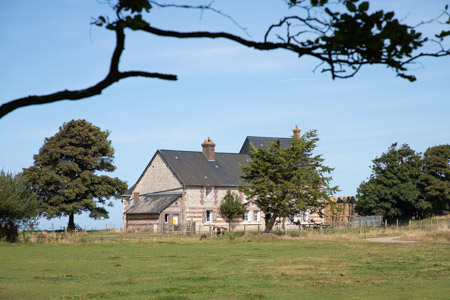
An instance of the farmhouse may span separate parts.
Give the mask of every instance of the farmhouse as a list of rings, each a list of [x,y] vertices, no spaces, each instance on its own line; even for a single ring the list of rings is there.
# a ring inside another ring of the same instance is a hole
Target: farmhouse
[[[147,166],[137,181],[123,196],[123,214],[124,230],[128,232],[160,232],[169,227],[175,230],[180,230],[189,224],[195,224],[197,231],[208,231],[213,226],[228,227],[228,221],[221,216],[219,212],[220,203],[228,190],[237,193],[245,204],[247,202],[247,210],[242,218],[232,220],[232,229],[243,229],[245,225],[249,230],[264,230],[264,217],[258,207],[246,199],[243,193],[238,190],[242,182],[241,178],[242,174],[241,165],[248,165],[251,158],[250,153],[250,145],[267,149],[270,143],[279,140],[282,146],[287,147],[292,138],[261,137],[247,136],[239,153],[224,153],[215,151],[215,143],[209,138],[201,144],[202,151],[157,150]],[[298,221],[308,222],[314,217],[316,222],[324,222],[318,215],[311,216],[306,212],[300,216],[294,216],[288,221],[288,225]],[[293,131],[295,138],[299,138],[301,130],[296,127]]]

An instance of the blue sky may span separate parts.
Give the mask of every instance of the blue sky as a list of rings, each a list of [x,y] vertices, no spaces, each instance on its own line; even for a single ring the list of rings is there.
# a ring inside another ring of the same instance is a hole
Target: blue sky
[[[0,167],[7,171],[18,172],[31,165],[45,138],[54,135],[62,124],[72,119],[85,119],[97,126],[111,131],[110,138],[115,149],[115,163],[118,169],[112,174],[133,185],[157,149],[168,149],[200,151],[202,141],[209,136],[213,139],[219,152],[238,152],[247,135],[290,137],[296,124],[303,130],[317,129],[320,140],[316,153],[323,154],[326,164],[334,168],[333,183],[341,188],[339,195],[354,195],[359,184],[370,175],[371,160],[380,155],[394,142],[409,144],[415,151],[424,152],[429,146],[450,143],[450,58],[424,59],[412,68],[419,81],[412,83],[396,77],[392,71],[379,66],[366,67],[355,78],[333,81],[327,73],[312,72],[318,61],[298,57],[285,51],[261,52],[250,50],[228,41],[182,40],[155,37],[135,32],[127,32],[126,48],[120,64],[120,70],[139,70],[178,74],[178,82],[135,78],[123,80],[104,91],[102,95],[79,101],[64,101],[53,104],[21,108],[0,119]],[[113,33],[89,24],[92,16],[110,14],[109,6],[90,0],[56,0],[50,1],[0,0],[0,103],[27,95],[51,93],[65,89],[84,88],[97,82],[106,74],[115,40]],[[265,28],[283,17],[283,1],[218,1],[214,5],[235,18],[255,40],[261,40]],[[199,29],[224,30],[246,35],[228,20],[208,12],[167,10],[155,9],[152,13],[152,24],[168,29],[191,30]],[[395,10],[398,16],[413,24],[434,17],[445,5],[447,1],[400,1],[377,1],[371,9]],[[83,226],[100,229],[111,223],[117,228],[122,226],[121,205],[117,199],[108,220],[95,221],[83,216],[76,217],[75,222]],[[40,220],[40,227],[44,229],[66,225],[68,219]],[[434,30],[432,25],[423,29],[428,32]]]

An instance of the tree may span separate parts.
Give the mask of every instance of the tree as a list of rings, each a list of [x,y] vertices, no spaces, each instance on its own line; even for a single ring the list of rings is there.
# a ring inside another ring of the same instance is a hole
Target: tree
[[[381,215],[390,222],[396,219],[401,219],[406,220],[413,217],[417,219],[421,219],[429,208],[429,204],[420,197],[420,192],[418,187],[420,174],[422,165],[422,160],[420,154],[411,149],[407,144],[403,144],[399,149],[396,142],[389,147],[387,152],[378,157],[373,160],[372,173],[367,181],[361,183],[357,191],[358,199],[356,210],[360,215]]]
[[[11,173],[7,173],[2,170],[0,173],[0,239],[5,237],[7,241],[12,242],[16,241],[19,227],[27,227],[34,224],[39,213],[38,208],[38,202],[35,194],[20,173],[15,175]]]
[[[319,140],[315,129],[298,138],[293,138],[288,148],[282,148],[279,140],[275,143],[270,143],[268,149],[258,148],[252,148],[250,152],[252,158],[247,166],[242,167],[244,175],[242,177],[247,185],[240,186],[248,198],[253,200],[265,215],[265,232],[270,232],[278,217],[284,218],[308,209],[315,211],[319,211],[324,207],[330,196],[337,191],[339,187],[330,187],[331,176],[325,176],[326,173],[330,173],[333,169],[323,165],[324,159],[319,155],[313,156],[312,152],[316,147]]]
[[[89,212],[91,218],[97,219],[102,218],[108,218],[108,211],[97,204],[105,204],[110,197],[118,198],[127,188],[127,184],[116,177],[112,178],[105,175],[97,175],[96,172],[111,172],[115,170],[113,163],[114,150],[109,139],[108,141],[109,131],[103,131],[85,120],[73,120],[63,124],[55,135],[46,139],[38,154],[34,156],[34,165],[24,170],[24,174],[36,192],[44,216],[50,219],[54,217],[69,216],[68,229],[75,229],[74,215],[83,212]],[[113,206],[110,201],[108,206]]]
[[[113,7],[114,14],[110,19],[106,14],[97,18],[91,23],[115,32],[116,45],[112,55],[109,70],[105,78],[90,87],[79,90],[67,90],[40,96],[30,96],[13,100],[0,106],[0,118],[18,108],[30,105],[43,104],[64,100],[78,100],[100,94],[105,88],[125,78],[138,77],[156,78],[166,80],[177,80],[177,75],[142,71],[119,71],[119,61],[125,47],[126,30],[137,31],[154,36],[169,37],[180,39],[226,39],[247,47],[263,51],[282,49],[296,54],[300,57],[309,56],[317,59],[319,64],[316,68],[324,66],[321,71],[330,73],[333,79],[353,77],[364,66],[376,64],[383,65],[391,69],[399,76],[411,81],[417,80],[413,75],[407,74],[409,66],[424,57],[440,57],[450,55],[450,48],[443,44],[450,31],[447,27],[450,22],[448,7],[436,18],[428,22],[423,22],[416,26],[411,26],[396,18],[394,12],[370,11],[368,1],[354,0],[293,0],[285,1],[293,15],[285,16],[278,22],[268,26],[264,36],[258,41],[227,32],[195,31],[186,32],[160,28],[151,25],[151,16],[159,10],[175,8],[189,10],[194,9],[212,12],[229,19],[246,33],[244,28],[228,15],[210,4],[195,6],[186,1],[187,4],[162,3],[151,0],[104,0]],[[417,27],[430,22],[442,23],[442,31],[428,37],[417,31]],[[438,47],[428,53],[428,45]]]
[[[423,169],[419,179],[423,199],[429,203],[431,207],[431,213],[438,215],[446,214],[450,213],[450,145],[441,145],[428,148],[424,153],[423,164]]]
[[[232,229],[231,225],[233,218],[235,218],[239,217],[243,215],[245,211],[245,207],[241,202],[238,195],[235,193],[233,193],[229,190],[228,190],[222,201],[219,209],[220,213],[228,219],[229,223],[229,228],[230,232]]]

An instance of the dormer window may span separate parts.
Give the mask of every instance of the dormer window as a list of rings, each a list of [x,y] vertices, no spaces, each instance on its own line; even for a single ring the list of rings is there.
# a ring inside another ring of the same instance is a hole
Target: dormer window
[[[212,188],[206,188],[206,196],[207,196],[212,192]]]

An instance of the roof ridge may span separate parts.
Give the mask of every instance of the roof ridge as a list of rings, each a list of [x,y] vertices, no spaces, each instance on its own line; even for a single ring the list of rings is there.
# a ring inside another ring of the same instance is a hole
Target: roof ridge
[[[203,154],[203,152],[201,151],[183,150],[179,150],[163,149],[159,149],[159,151],[165,151],[178,152],[195,153]],[[243,155],[243,154],[236,152],[219,152],[215,151],[215,154],[224,154]],[[246,153],[245,155],[247,155]]]
[[[142,194],[142,196],[161,195],[181,195],[184,193],[180,192],[167,192],[161,191],[163,192],[155,192]]]
[[[275,137],[259,136],[247,136],[247,138],[261,138],[276,139],[292,139],[292,137]]]

